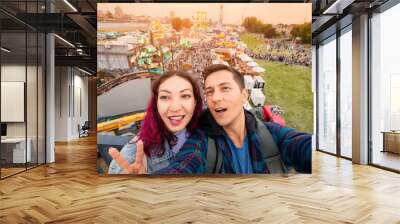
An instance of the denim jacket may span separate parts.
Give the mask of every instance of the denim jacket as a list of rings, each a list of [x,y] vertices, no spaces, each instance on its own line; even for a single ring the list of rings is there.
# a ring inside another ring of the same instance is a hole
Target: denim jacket
[[[178,139],[178,143],[172,148],[169,147],[168,143],[164,142],[165,151],[162,156],[157,156],[147,157],[147,165],[148,165],[147,169],[149,174],[153,173],[164,168],[168,167],[171,162],[179,151],[183,144],[186,140],[188,138],[188,134],[185,129],[176,134]],[[135,159],[136,153],[136,143],[129,142],[121,149],[120,153],[123,157],[129,164],[133,164]],[[122,168],[117,164],[115,160],[112,160],[109,166],[108,174],[119,174],[122,172]]]

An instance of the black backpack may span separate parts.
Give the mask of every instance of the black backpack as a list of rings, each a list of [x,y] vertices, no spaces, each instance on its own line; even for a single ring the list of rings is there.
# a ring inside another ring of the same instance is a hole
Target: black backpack
[[[281,158],[279,150],[271,134],[263,122],[256,118],[257,124],[257,128],[256,132],[259,137],[260,135],[259,141],[260,139],[260,148],[265,162],[270,173],[288,173],[288,170],[285,165]],[[223,155],[221,150],[217,149],[215,142],[213,138],[208,137],[207,166],[207,173],[220,173],[222,167]]]

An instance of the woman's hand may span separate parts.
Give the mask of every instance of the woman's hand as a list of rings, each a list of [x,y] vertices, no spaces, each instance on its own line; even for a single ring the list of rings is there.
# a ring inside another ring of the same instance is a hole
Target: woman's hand
[[[146,157],[144,153],[144,146],[142,141],[138,140],[136,143],[136,154],[134,163],[130,165],[121,155],[118,150],[112,147],[108,150],[109,155],[110,155],[123,170],[122,174],[146,174],[147,172],[147,161]]]

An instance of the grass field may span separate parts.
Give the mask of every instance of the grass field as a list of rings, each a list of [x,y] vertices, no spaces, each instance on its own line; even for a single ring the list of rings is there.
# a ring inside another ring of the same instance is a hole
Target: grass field
[[[263,75],[266,85],[264,92],[266,99],[266,104],[271,105],[280,105],[284,111],[284,117],[286,122],[289,127],[292,127],[300,131],[311,133],[313,132],[313,96],[311,90],[311,68],[303,66],[293,65],[286,65],[281,63],[271,62],[260,60],[255,60],[258,64],[266,69]]]
[[[240,39],[251,49],[256,53],[268,53],[272,55],[278,55],[278,56],[282,55],[286,56],[290,55],[290,51],[289,50],[277,51],[276,49],[272,49],[268,50],[265,48],[260,48],[260,46],[264,45],[264,41],[259,38],[255,35],[250,33],[245,33],[241,35],[240,34]]]
[[[266,99],[266,104],[271,105],[279,105],[284,111],[284,117],[288,126],[304,132],[313,133],[313,96],[311,90],[311,68],[309,67],[297,65],[286,65],[283,63],[271,62],[264,60],[256,60],[257,63],[266,70],[262,75],[266,82],[266,86],[264,92]],[[252,50],[256,49],[263,45],[263,41],[258,38],[254,35],[249,33],[245,33],[240,36],[241,40]]]
[[[242,40],[247,46],[249,48],[252,50],[253,50],[259,47],[259,46],[264,44],[264,42],[255,35],[250,33],[244,33],[240,35],[241,42]]]

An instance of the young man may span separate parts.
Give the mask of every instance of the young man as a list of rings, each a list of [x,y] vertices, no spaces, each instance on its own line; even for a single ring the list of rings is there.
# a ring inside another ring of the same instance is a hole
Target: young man
[[[194,136],[183,145],[174,162],[169,167],[158,172],[171,174],[178,173],[230,173],[241,174],[264,173],[285,173],[292,167],[298,172],[311,173],[311,136],[277,124],[259,121],[254,115],[243,108],[248,98],[248,94],[245,88],[243,76],[233,68],[223,65],[212,65],[204,70],[205,90],[205,95],[208,107],[202,116],[199,126],[204,132],[205,136]],[[210,150],[217,150],[211,153],[210,157]],[[265,139],[272,139],[266,142]]]

